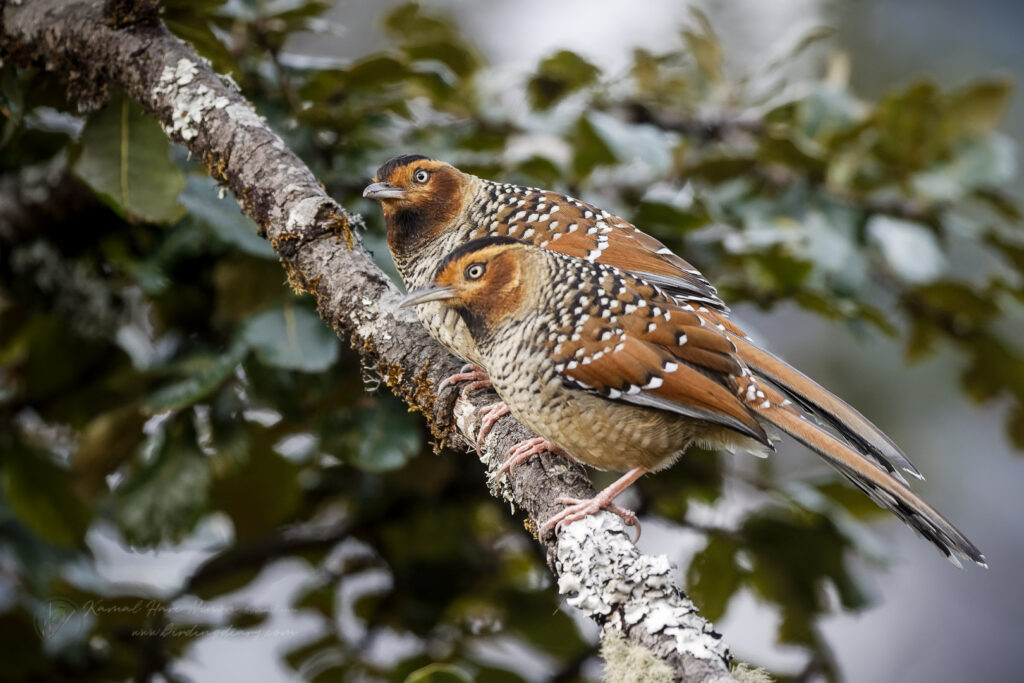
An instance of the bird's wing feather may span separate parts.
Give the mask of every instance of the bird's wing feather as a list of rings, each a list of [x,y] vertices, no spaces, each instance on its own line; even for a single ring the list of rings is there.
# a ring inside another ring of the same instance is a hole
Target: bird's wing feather
[[[491,228],[493,232],[518,238],[553,251],[600,263],[612,264],[621,269],[646,277],[669,293],[721,311],[728,310],[709,281],[693,266],[674,253],[658,240],[640,231],[626,220],[586,203],[558,193],[543,191],[527,193],[518,201],[500,213],[497,223]]]
[[[659,408],[717,423],[764,443],[768,443],[762,428],[751,412],[735,395],[729,378],[746,372],[732,342],[716,329],[708,327],[694,310],[682,310],[656,288],[620,272],[613,275],[606,273],[600,281],[602,286],[580,311],[581,323],[563,340],[553,345],[552,356],[556,369],[571,385],[615,400]],[[663,304],[658,305],[648,299],[659,299]]]

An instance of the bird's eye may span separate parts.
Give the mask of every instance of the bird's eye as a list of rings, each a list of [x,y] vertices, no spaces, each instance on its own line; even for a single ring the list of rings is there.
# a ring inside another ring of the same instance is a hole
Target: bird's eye
[[[472,263],[464,270],[465,277],[469,280],[477,280],[482,277],[485,271],[485,265],[482,263]]]
[[[415,173],[413,177],[414,181],[421,184],[425,183],[429,180],[430,176],[430,172],[424,169],[418,169]]]

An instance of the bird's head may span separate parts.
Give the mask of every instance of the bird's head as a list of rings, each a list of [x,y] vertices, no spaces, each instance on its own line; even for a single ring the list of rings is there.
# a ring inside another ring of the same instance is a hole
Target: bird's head
[[[446,229],[462,208],[464,186],[469,177],[448,163],[413,154],[397,156],[388,161],[377,170],[374,181],[364,189],[363,196],[380,202],[388,229],[387,242],[392,251],[405,252],[412,250],[433,239]]]
[[[453,250],[439,266],[431,284],[412,291],[401,302],[400,307],[414,306],[432,301],[438,301],[460,313],[477,341],[495,331],[506,318],[515,317],[525,303],[528,290],[537,278],[535,273],[530,273],[535,261],[543,258],[541,250],[517,239],[506,237],[486,237],[470,241]]]

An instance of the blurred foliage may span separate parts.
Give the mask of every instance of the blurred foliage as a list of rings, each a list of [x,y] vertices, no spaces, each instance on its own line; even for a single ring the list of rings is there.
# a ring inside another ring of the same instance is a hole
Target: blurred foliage
[[[66,99],[60,77],[4,65],[0,71],[0,170],[30,183],[41,163],[62,163],[95,193],[98,220],[84,225],[73,214],[39,232],[0,235],[0,621],[8,676],[43,680],[179,679],[195,640],[229,628],[279,650],[285,664],[307,680],[520,681],[522,657],[542,663],[559,680],[581,680],[596,647],[563,610],[534,543],[487,493],[474,458],[432,455],[421,424],[395,398],[364,389],[365,368],[318,320],[310,302],[291,293],[267,243],[196,164],[120,93],[87,115]],[[1024,447],[1024,354],[1008,314],[1024,300],[1024,252],[1019,209],[1005,191],[1016,175],[1015,145],[997,130],[1011,93],[1007,82],[987,79],[948,93],[929,81],[914,82],[870,103],[849,90],[844,56],[835,53],[823,78],[793,80],[791,65],[825,30],[780,48],[752,73],[731,73],[708,19],[695,12],[675,50],[661,55],[638,48],[626,73],[609,76],[572,51],[554,51],[525,77],[494,69],[449,19],[412,3],[382,17],[390,47],[343,64],[293,54],[303,32],[336,30],[320,16],[327,3],[301,0],[163,0],[166,24],[236,82],[338,198],[371,220],[366,240],[388,269],[378,211],[359,192],[378,164],[400,151],[431,154],[488,177],[564,189],[627,216],[702,267],[728,301],[770,306],[789,301],[826,317],[902,340],[912,360],[952,346],[964,357],[963,389],[974,401],[1005,400],[1011,437]],[[703,528],[688,516],[693,503],[712,504],[723,497],[723,463],[713,454],[696,450],[672,469],[642,482],[645,511],[705,535],[708,542],[689,565],[686,585],[709,618],[720,618],[741,589],[780,611],[779,641],[806,647],[814,669],[837,676],[817,621],[834,610],[859,610],[869,602],[848,560],[883,556],[864,523],[879,512],[864,496],[830,480],[780,488],[768,465],[741,483],[761,501],[731,527]],[[197,598],[228,606],[258,602],[250,584],[286,560],[303,578],[289,601],[306,626],[286,641],[263,632],[276,618],[257,609],[188,610]],[[110,568],[158,548],[173,579],[119,578]]]

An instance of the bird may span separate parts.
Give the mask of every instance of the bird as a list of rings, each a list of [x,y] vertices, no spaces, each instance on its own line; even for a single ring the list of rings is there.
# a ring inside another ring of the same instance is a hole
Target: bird
[[[552,250],[642,273],[649,281],[658,283],[667,291],[720,312],[728,311],[715,289],[700,272],[657,240],[620,218],[587,203],[556,192],[486,180],[461,171],[446,162],[414,153],[394,157],[379,167],[371,184],[364,188],[363,197],[380,201],[387,228],[387,246],[407,288],[421,287],[430,281],[439,262],[456,247],[474,238],[495,235],[514,237]],[[419,308],[419,314],[429,332],[456,355],[479,366],[478,359],[457,316],[441,314],[442,306],[430,305]]]
[[[372,182],[364,188],[363,196],[380,202],[387,229],[387,244],[395,265],[408,289],[427,285],[441,259],[461,244],[474,238],[496,235],[518,238],[548,249],[602,263],[608,263],[645,276],[651,282],[657,283],[667,292],[722,315],[721,324],[729,324],[725,315],[729,311],[709,281],[695,268],[656,239],[644,233],[625,220],[585,202],[553,191],[490,181],[465,173],[448,163],[418,154],[405,154],[390,159],[378,168]],[[445,379],[438,388],[464,380],[474,380],[464,391],[489,384],[473,342],[458,316],[438,304],[424,304],[416,312],[429,333],[455,355],[469,363],[463,371]],[[509,411],[500,402],[486,409],[477,438],[481,444],[493,423]],[[534,453],[550,445],[540,441],[522,447]]]
[[[388,248],[408,290],[429,284],[440,262],[458,246],[478,237],[505,236],[525,241],[545,249],[618,268],[643,278],[679,303],[696,307],[700,316],[737,346],[736,354],[755,375],[773,383],[807,412],[837,430],[846,441],[905,483],[899,469],[921,479],[920,473],[892,440],[851,406],[757,344],[729,319],[729,310],[712,284],[692,265],[624,219],[588,203],[557,192],[487,180],[461,171],[444,161],[417,154],[402,154],[383,163],[362,195],[380,202],[386,225]],[[469,365],[440,384],[438,390],[455,381],[474,380],[463,391],[488,384],[486,368],[462,319],[449,308],[431,301],[416,308],[418,316],[431,336]],[[502,401],[485,409],[476,441],[481,445],[492,425],[509,411]],[[519,458],[555,448],[551,443],[539,438],[519,445],[512,451]]]
[[[799,394],[749,365],[729,328],[715,321],[708,307],[682,300],[657,283],[618,267],[549,250],[512,237],[490,235],[460,244],[439,260],[429,283],[410,291],[400,303],[405,307],[439,306],[461,320],[474,345],[472,354],[486,368],[494,388],[517,420],[576,459],[598,469],[626,471],[622,477],[589,500],[563,499],[564,508],[541,526],[545,532],[576,521],[607,507],[627,518],[632,514],[614,506],[613,499],[643,475],[668,467],[693,444],[766,456],[774,449],[768,430],[777,427],[818,453],[881,506],[888,509],[935,546],[958,567],[960,557],[986,567],[984,555],[960,531],[912,491],[895,469],[867,446],[873,438],[845,438],[814,422]]]

